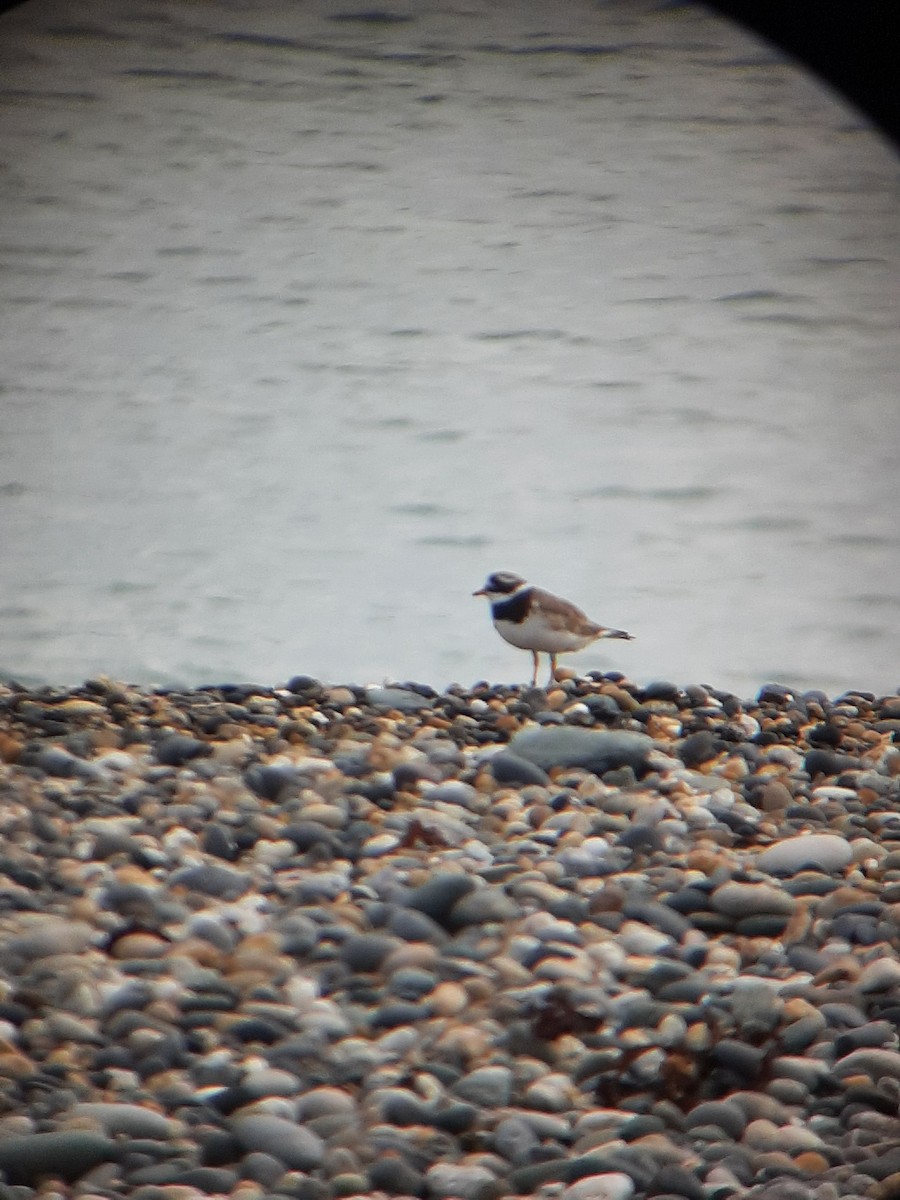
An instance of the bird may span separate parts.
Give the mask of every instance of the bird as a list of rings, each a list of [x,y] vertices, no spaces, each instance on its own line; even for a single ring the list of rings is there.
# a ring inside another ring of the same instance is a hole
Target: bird
[[[633,635],[623,630],[606,627],[590,620],[582,610],[569,601],[531,584],[513,572],[500,571],[490,574],[485,583],[472,596],[485,596],[490,601],[492,621],[497,632],[512,645],[531,652],[534,666],[532,686],[536,686],[540,652],[546,653],[550,660],[550,685],[555,681],[557,657],[560,653],[579,651],[600,638],[633,639]]]

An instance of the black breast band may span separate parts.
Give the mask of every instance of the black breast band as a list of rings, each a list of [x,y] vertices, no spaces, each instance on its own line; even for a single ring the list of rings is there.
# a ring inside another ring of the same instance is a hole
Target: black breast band
[[[531,602],[531,588],[526,588],[517,592],[510,598],[495,602],[492,606],[492,616],[494,620],[501,620],[516,624],[520,624],[527,618]]]

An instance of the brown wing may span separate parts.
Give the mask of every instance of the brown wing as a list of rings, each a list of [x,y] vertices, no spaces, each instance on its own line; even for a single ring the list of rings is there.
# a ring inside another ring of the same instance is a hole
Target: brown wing
[[[578,636],[588,638],[597,638],[606,637],[633,640],[632,635],[622,630],[612,629],[591,621],[582,610],[572,603],[542,589],[532,588],[531,610],[540,612],[547,625],[556,630],[567,630]]]
[[[557,630],[567,630],[581,637],[596,637],[602,634],[604,627],[591,621],[582,610],[570,602],[536,587],[532,594],[532,610],[538,612],[550,628]]]

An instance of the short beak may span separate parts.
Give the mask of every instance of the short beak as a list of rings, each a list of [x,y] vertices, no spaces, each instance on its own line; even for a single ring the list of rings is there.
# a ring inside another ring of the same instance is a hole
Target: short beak
[[[486,590],[483,588],[472,593],[473,597],[482,596],[488,595],[487,594]]]

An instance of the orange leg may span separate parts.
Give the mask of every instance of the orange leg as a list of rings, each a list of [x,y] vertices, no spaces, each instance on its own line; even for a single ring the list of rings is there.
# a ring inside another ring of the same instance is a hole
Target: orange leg
[[[549,654],[551,668],[549,682],[550,686],[554,683],[556,678],[557,656],[556,654]]]

